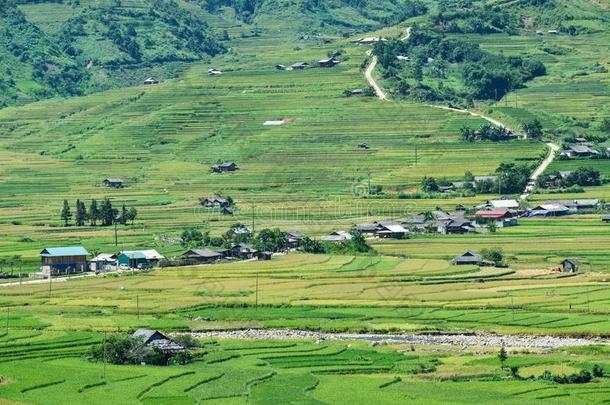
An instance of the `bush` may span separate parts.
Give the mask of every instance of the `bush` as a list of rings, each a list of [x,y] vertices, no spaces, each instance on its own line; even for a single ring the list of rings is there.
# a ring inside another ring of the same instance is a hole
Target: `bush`
[[[101,344],[92,346],[85,357],[91,361],[104,361],[111,364],[122,365],[128,365],[147,364],[160,366],[164,366],[172,364],[186,364],[191,361],[192,355],[187,351],[175,353],[165,352],[157,348],[145,345],[142,339],[132,337],[123,335],[113,335]]]

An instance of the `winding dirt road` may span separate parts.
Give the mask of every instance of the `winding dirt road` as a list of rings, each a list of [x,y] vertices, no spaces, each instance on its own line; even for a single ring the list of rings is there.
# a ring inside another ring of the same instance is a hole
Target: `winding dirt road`
[[[373,75],[379,59],[369,50],[366,55],[371,55],[371,60],[365,71],[365,77],[368,83],[374,90],[378,98],[382,101],[389,101],[388,95],[383,90],[376,81]],[[515,133],[519,132],[496,119],[483,114],[465,109],[460,109],[452,107],[429,104],[427,106],[448,111],[466,114],[484,119],[494,125],[508,130]],[[532,174],[529,180],[535,182],[541,176],[555,159],[556,153],[559,149],[559,146],[552,142],[545,143],[549,149],[548,155]],[[528,185],[521,196],[521,200],[526,200],[533,191],[536,186],[535,184],[532,186]],[[411,26],[406,31],[406,35],[400,40],[405,41],[409,39],[411,34]],[[527,139],[524,133],[522,138]]]

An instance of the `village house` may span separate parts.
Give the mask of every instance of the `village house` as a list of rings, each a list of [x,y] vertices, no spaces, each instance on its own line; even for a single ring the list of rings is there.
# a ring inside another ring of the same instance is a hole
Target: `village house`
[[[134,269],[152,268],[158,266],[160,260],[165,259],[165,257],[160,254],[155,250],[139,250],[137,251],[123,251],[118,254],[117,259],[119,266]]]
[[[302,70],[307,68],[310,66],[309,63],[305,62],[298,62],[293,64],[292,63],[291,68],[294,70]]]
[[[581,261],[578,259],[574,258],[570,258],[563,261],[562,262],[562,272],[569,273],[577,273],[581,265]]]
[[[480,183],[488,181],[494,182],[498,180],[498,176],[492,175],[488,175],[484,176],[474,176],[474,182],[476,183]]]
[[[286,70],[286,66],[282,64],[278,64],[274,67],[278,70]]]
[[[322,237],[319,239],[323,241],[334,242],[338,242],[345,241],[353,239],[353,237],[350,232],[344,231],[336,231]]]
[[[567,207],[569,209],[570,213],[574,213],[588,211],[594,211],[600,207],[600,200],[596,199],[577,199],[573,200],[552,200],[545,202],[545,205],[555,205]]]
[[[357,145],[357,148],[362,150],[366,150],[370,149],[369,145],[366,143],[361,143]]]
[[[288,246],[288,248],[293,249],[295,249],[299,247],[304,239],[305,239],[305,235],[303,233],[296,231],[288,231],[285,233]]]
[[[460,255],[453,258],[452,263],[455,265],[477,265],[481,263],[482,261],[482,257],[478,254],[471,251],[468,251]]]
[[[212,172],[217,173],[232,172],[238,170],[238,167],[235,162],[226,162],[218,164],[212,166],[211,168]]]
[[[504,209],[515,210],[519,208],[520,206],[519,202],[513,199],[500,199],[498,200],[489,200],[487,203],[487,208],[492,209]]]
[[[556,204],[542,204],[535,207],[528,212],[527,217],[547,217],[564,216],[570,214],[570,209],[562,205]]]
[[[606,223],[610,223],[610,215],[603,215],[601,218],[602,222]]]
[[[321,67],[333,67],[340,63],[342,63],[333,57],[330,58],[324,59],[318,61],[318,65]]]
[[[362,45],[369,45],[374,44],[382,40],[384,40],[378,37],[365,37],[367,38],[363,38],[353,41],[353,43],[354,43]]]
[[[152,77],[150,77],[143,81],[143,83],[146,85],[154,85],[159,84],[159,80],[156,79]]]
[[[45,275],[67,274],[72,273],[89,271],[89,268],[87,258],[90,254],[85,248],[81,246],[75,247],[66,247],[46,248],[41,251],[39,255],[41,258],[40,272]]]
[[[123,186],[123,181],[122,179],[114,178],[106,178],[102,182],[104,186],[112,188],[122,188]]]
[[[440,223],[438,227],[438,232],[444,234],[465,234],[473,231],[474,226],[472,222],[468,220],[464,219],[459,219],[455,218],[457,219],[452,219],[446,222]]]
[[[214,262],[223,259],[224,257],[223,253],[206,248],[200,249],[191,249],[180,256],[184,260],[190,261],[201,264]]]
[[[233,246],[229,251],[230,256],[234,258],[245,259],[250,259],[254,258],[257,254],[258,250],[254,249],[250,244],[240,243]]]
[[[267,261],[272,260],[273,254],[272,252],[266,251],[260,251],[262,252],[257,252],[256,256],[258,260],[263,261]]]
[[[90,260],[90,270],[96,272],[96,273],[117,270],[117,254],[112,254],[102,253]]]
[[[164,334],[157,330],[143,329],[138,329],[132,334],[132,338],[142,341],[143,344],[148,347],[159,350],[165,353],[176,353],[186,351],[185,347],[175,343],[175,342]]]
[[[214,68],[212,68],[207,71],[208,76],[220,76],[224,73],[223,72]]]
[[[368,234],[373,235],[380,238],[403,238],[410,232],[397,222],[393,221],[376,221],[373,223],[367,224],[363,224],[355,225],[354,229],[364,234]]]
[[[485,226],[490,223],[494,223],[497,228],[502,228],[517,225],[517,219],[511,211],[505,208],[500,209],[484,210],[475,212],[476,223],[481,226]]]
[[[599,154],[599,152],[593,149],[586,145],[580,144],[576,145],[571,145],[564,149],[561,155],[567,156],[571,158],[578,158],[587,157]]]
[[[346,91],[346,95],[349,97],[353,97],[360,96],[364,95],[364,90],[362,89],[354,89]]]

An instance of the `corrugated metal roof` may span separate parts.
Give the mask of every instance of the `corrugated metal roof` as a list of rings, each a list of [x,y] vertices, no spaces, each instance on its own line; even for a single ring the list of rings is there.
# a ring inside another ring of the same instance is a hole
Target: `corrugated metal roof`
[[[91,254],[82,246],[78,246],[76,247],[64,247],[50,248],[46,248],[41,251],[40,256],[47,257],[74,256],[87,256]]]

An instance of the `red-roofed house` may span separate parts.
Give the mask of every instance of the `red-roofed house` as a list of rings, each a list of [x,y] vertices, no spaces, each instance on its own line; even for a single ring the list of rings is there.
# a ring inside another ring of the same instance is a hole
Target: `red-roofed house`
[[[486,225],[491,222],[495,223],[496,227],[500,228],[504,227],[517,225],[517,219],[508,209],[502,208],[504,209],[497,209],[477,211],[475,214],[477,224],[482,225]]]

